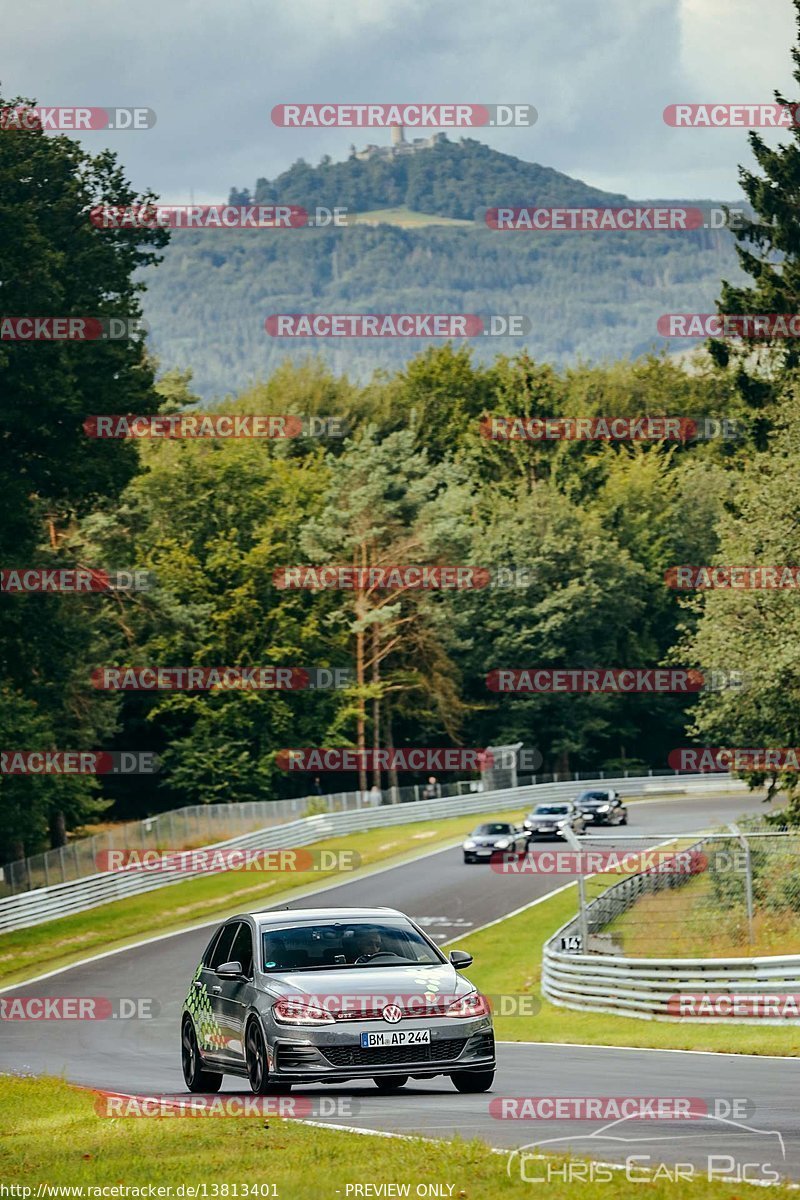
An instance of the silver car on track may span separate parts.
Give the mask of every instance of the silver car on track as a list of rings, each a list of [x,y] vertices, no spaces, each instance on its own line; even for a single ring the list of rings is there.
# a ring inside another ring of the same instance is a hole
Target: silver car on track
[[[460,1092],[484,1092],[492,1086],[495,1067],[494,1036],[489,1002],[458,972],[472,964],[472,956],[460,950],[446,956],[410,918],[391,908],[329,908],[268,911],[231,917],[213,934],[191,983],[181,1018],[182,1069],[191,1092],[218,1092],[224,1074],[246,1077],[255,1094],[284,1093],[294,1084],[372,1079],[381,1091],[394,1091],[409,1080],[448,1074]]]

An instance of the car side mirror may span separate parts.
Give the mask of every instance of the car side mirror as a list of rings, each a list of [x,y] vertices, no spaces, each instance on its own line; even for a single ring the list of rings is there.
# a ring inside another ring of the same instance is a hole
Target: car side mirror
[[[219,965],[215,970],[215,974],[220,978],[227,979],[232,979],[240,977],[243,974],[242,965],[239,961],[230,961]]]
[[[457,969],[464,969],[473,963],[473,956],[466,952],[458,950],[452,950],[449,955],[449,962]]]

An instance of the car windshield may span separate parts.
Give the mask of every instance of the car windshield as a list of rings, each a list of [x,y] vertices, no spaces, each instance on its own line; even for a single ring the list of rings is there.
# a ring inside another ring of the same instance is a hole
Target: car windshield
[[[481,836],[504,835],[511,832],[511,826],[503,823],[489,823],[480,825],[476,828],[472,836]]]
[[[606,793],[598,792],[588,792],[581,795],[579,799],[581,803],[594,804],[604,803],[608,802],[609,797]]]
[[[558,815],[563,815],[569,813],[569,805],[560,804],[562,805],[555,804],[547,805],[541,804],[535,809],[533,815],[537,816]]]
[[[327,970],[359,966],[388,967],[410,965],[421,966],[440,965],[446,961],[409,923],[331,921],[326,922],[262,930],[262,969],[266,972],[289,970]]]

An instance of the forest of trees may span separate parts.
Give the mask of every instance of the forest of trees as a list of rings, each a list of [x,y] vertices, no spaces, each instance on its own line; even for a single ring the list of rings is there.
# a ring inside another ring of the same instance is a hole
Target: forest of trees
[[[639,355],[668,344],[656,331],[661,314],[685,310],[689,296],[695,311],[713,312],[721,276],[740,280],[731,234],[724,230],[615,233],[502,233],[485,227],[484,210],[494,206],[620,205],[627,197],[595,189],[560,172],[495,151],[469,137],[393,159],[324,161],[315,168],[301,161],[273,180],[260,179],[254,189],[231,189],[231,203],[298,204],[313,213],[317,206],[354,213],[403,207],[436,217],[476,220],[474,228],[438,226],[410,228],[394,224],[255,233],[182,231],[174,236],[159,270],[146,271],[145,314],[152,328],[151,348],[164,362],[192,372],[194,388],[203,399],[235,392],[297,355],[314,354],[335,371],[366,382],[376,369],[396,370],[425,346],[402,339],[305,339],[302,344],[264,335],[264,319],[274,312],[436,312],[515,313],[529,317],[531,332],[524,338],[479,339],[474,352],[481,363],[524,349],[538,360],[565,366],[579,359],[594,362]]]
[[[502,233],[482,226],[407,228],[383,223],[373,227],[279,231],[175,231],[161,267],[141,273],[148,286],[143,308],[152,332],[150,347],[161,361],[192,372],[194,388],[204,400],[239,392],[254,379],[265,378],[285,362],[316,356],[335,372],[366,383],[377,369],[397,371],[426,345],[408,338],[279,338],[266,335],[264,320],[275,313],[438,313],[519,314],[529,319],[531,331],[523,337],[473,338],[476,360],[488,366],[497,355],[526,351],[537,360],[565,367],[576,361],[598,363],[666,348],[683,351],[697,342],[686,338],[668,342],[656,332],[659,316],[672,312],[713,312],[721,275],[735,282],[745,279],[737,267],[733,236],[724,230],[629,233]]]
[[[83,775],[0,777],[0,861],[35,851],[100,815],[134,816],[183,805],[306,794],[309,782],[281,771],[275,756],[284,747],[367,744],[480,746],[518,740],[540,750],[547,770],[597,770],[639,765],[665,767],[670,748],[687,744],[800,746],[800,627],[792,593],[718,592],[686,597],[664,586],[664,571],[678,563],[799,563],[798,363],[791,347],[718,344],[690,372],[662,354],[606,365],[556,365],[520,352],[487,356],[452,343],[420,350],[396,369],[354,381],[323,362],[285,363],[214,408],[215,412],[316,414],[341,418],[350,432],[344,439],[92,441],[81,427],[90,413],[172,413],[198,405],[190,372],[159,369],[142,337],[112,344],[0,342],[4,496],[3,567],[71,565],[152,569],[159,585],[149,593],[2,596],[0,727],[5,748],[149,749],[164,761],[159,777],[102,783]],[[84,218],[93,204],[137,202],[112,154],[87,155],[69,138],[34,131],[0,139],[2,284],[7,310],[139,316],[143,276],[157,289],[166,234],[130,230],[98,231]],[[800,130],[777,152],[750,135],[757,168],[741,176],[755,218],[737,233],[740,265],[721,289],[722,312],[793,312],[799,261]],[[498,695],[486,687],[486,673],[498,667],[651,667],[664,663],[748,671],[748,689],[701,696]],[[352,666],[359,654],[366,664],[363,683],[339,691],[103,693],[90,686],[97,666]],[[480,421],[490,414],[529,416],[643,415],[718,416],[738,420],[742,438],[689,443],[497,442],[481,436]],[[525,587],[442,593],[282,590],[273,572],[294,563],[386,564],[420,561],[525,569]],[[218,280],[252,260],[243,236],[208,233],[187,235]],[[421,186],[411,161],[395,202],[452,205]],[[273,311],[289,311],[276,242],[273,276],[262,284]],[[388,235],[362,230],[376,266],[389,279]],[[569,280],[561,264],[546,301],[562,321]],[[591,248],[575,237],[561,249],[584,279]],[[465,231],[475,255],[455,269],[492,272],[477,235]],[[356,267],[342,253],[337,269],[365,310]],[[631,265],[619,240],[604,243],[632,289]],[[281,251],[312,272],[315,259],[289,237]],[[416,286],[435,312],[423,257],[415,265]],[[416,311],[401,282],[390,311]],[[208,303],[193,277],[194,311],[202,324]],[[245,294],[216,291],[236,314]],[[670,244],[663,257],[690,256],[690,247]],[[515,291],[507,289],[501,312],[518,309]],[[469,146],[490,173],[498,164]],[[353,782],[325,778],[326,791]],[[289,172],[301,193],[303,170]]]

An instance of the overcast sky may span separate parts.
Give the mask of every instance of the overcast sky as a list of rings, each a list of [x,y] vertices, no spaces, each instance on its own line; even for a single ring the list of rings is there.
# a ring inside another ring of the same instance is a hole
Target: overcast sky
[[[793,5],[787,0],[508,0],[503,4],[463,0],[294,0],[278,6],[266,0],[134,0],[27,0],[23,6],[6,1],[1,78],[4,96],[23,94],[52,105],[142,105],[157,111],[157,125],[151,131],[83,134],[87,147],[116,149],[135,188],[152,187],[167,202],[226,200],[230,185],[252,187],[257,176],[273,177],[299,157],[316,164],[323,154],[345,159],[350,142],[389,141],[386,130],[291,130],[273,127],[269,114],[275,103],[332,101],[532,103],[540,119],[533,128],[472,134],[502,151],[550,166],[594,185],[636,197],[736,199],[738,163],[750,161],[744,130],[672,129],[663,124],[662,109],[673,102],[769,102],[776,87],[794,97],[789,51],[795,36]]]

